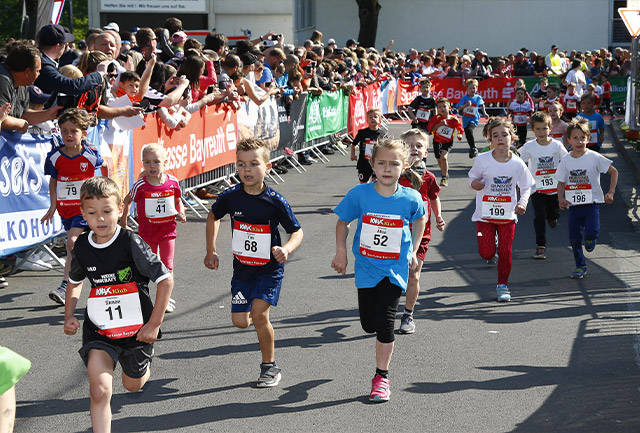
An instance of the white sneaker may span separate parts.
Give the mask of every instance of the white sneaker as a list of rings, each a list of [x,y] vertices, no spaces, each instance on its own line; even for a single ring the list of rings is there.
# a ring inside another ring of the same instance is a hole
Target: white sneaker
[[[47,271],[53,268],[50,264],[44,261],[38,256],[34,254],[28,259],[22,263],[18,269],[28,271]],[[20,261],[25,255],[20,256],[16,255],[18,261]]]

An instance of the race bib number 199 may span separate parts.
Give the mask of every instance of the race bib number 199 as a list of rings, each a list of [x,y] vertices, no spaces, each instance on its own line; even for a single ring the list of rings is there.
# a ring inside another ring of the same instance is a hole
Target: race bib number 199
[[[505,222],[514,219],[514,213],[515,205],[512,201],[510,196],[502,196],[484,195],[482,202],[482,217],[484,220],[496,222]]]

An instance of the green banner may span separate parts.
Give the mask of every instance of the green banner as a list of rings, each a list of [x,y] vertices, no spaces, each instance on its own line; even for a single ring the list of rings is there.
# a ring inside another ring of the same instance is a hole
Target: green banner
[[[619,77],[612,77],[609,81],[612,87],[611,100],[612,103],[623,103],[626,101],[627,89],[627,78]],[[521,77],[525,82],[526,89],[530,93],[537,90],[540,79],[539,77]],[[549,83],[556,83],[560,84],[560,80],[556,76],[552,77],[548,77]]]
[[[307,100],[305,141],[309,141],[314,139],[323,137],[341,131],[347,127],[348,111],[348,97],[344,94],[343,90],[332,92],[323,92],[321,96],[308,95]]]

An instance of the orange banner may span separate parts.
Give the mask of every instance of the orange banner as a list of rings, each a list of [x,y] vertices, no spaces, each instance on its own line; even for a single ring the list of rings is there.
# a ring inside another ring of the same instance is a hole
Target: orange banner
[[[493,78],[479,81],[478,93],[486,103],[505,103],[509,101],[516,78]],[[436,100],[442,97],[449,99],[454,104],[458,102],[466,93],[466,89],[460,78],[447,78],[445,79],[431,79],[431,96]],[[397,105],[409,105],[420,93],[419,86],[411,86],[410,81],[399,80],[397,88]]]
[[[141,152],[144,145],[151,143],[161,143],[168,152],[165,170],[179,180],[183,180],[235,162],[235,152],[237,140],[237,114],[230,104],[220,104],[216,106],[204,107],[198,112],[193,113],[187,126],[178,131],[167,128],[157,114],[153,113],[145,115],[145,121],[146,125],[133,131],[133,147],[134,179],[142,171]]]

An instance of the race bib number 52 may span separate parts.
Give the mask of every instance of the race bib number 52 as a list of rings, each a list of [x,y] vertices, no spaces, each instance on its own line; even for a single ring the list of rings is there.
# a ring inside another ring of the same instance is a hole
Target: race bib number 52
[[[398,260],[400,256],[401,245],[404,223],[401,217],[397,215],[368,214],[363,216],[360,238],[360,255],[367,257],[385,260]]]

